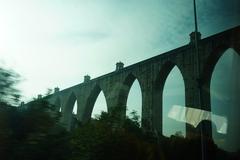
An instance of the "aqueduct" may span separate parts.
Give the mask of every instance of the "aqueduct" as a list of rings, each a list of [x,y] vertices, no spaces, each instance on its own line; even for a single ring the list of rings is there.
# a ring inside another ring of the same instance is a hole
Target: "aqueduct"
[[[73,106],[75,101],[77,101],[77,119],[83,123],[89,120],[96,100],[99,93],[103,91],[106,100],[108,111],[116,107],[126,108],[127,99],[129,91],[135,79],[139,81],[142,94],[142,127],[150,130],[154,129],[162,133],[162,97],[164,84],[167,77],[173,67],[177,66],[181,73],[182,74],[185,86],[185,106],[188,107],[211,111],[210,94],[210,83],[212,74],[215,66],[218,60],[227,49],[231,48],[240,54],[240,26],[236,27],[203,39],[202,40],[199,32],[197,39],[199,39],[198,46],[199,44],[200,79],[197,73],[197,58],[194,45],[194,34],[190,34],[190,43],[186,45],[132,65],[124,68],[122,63],[118,63],[116,70],[112,72],[91,80],[90,77],[86,76],[84,82],[66,89],[59,91],[57,88],[54,93],[47,97],[49,102],[61,108],[63,115],[62,120],[69,130],[71,122]],[[199,89],[202,93],[202,105],[199,104]]]

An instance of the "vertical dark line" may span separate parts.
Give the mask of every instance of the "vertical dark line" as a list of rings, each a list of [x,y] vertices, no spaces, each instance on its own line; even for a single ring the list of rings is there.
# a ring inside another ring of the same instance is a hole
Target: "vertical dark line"
[[[194,20],[195,24],[195,33],[198,32],[197,18],[196,5],[196,1],[194,0],[194,18],[195,22]]]
[[[198,28],[197,17],[196,4],[196,0],[193,0],[194,10],[194,15],[195,31],[195,47],[196,57],[196,61],[197,65],[196,63],[197,79],[196,78],[197,82],[199,94],[198,92],[198,99],[200,108],[201,110],[203,106],[201,105],[203,104],[202,97],[202,86],[200,76],[200,61],[199,57],[200,58],[199,54],[198,43],[199,38],[198,35]],[[204,140],[203,127],[204,127],[203,125],[205,124],[201,125],[200,129],[201,137],[201,159],[204,160],[206,159],[205,151],[206,147]]]

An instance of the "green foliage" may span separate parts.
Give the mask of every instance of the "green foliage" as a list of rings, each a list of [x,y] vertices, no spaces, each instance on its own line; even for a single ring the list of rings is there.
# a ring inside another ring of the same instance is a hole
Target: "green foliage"
[[[182,137],[183,138],[184,137],[182,132],[181,131],[177,131],[175,134],[176,137]]]
[[[192,138],[185,138],[179,133],[169,138],[148,133],[147,135],[141,130],[137,114],[134,111],[132,118],[126,117],[123,119],[120,115],[116,116],[115,111],[108,113],[104,112],[96,118],[91,120],[85,124],[80,124],[79,127],[71,132],[68,132],[58,124],[60,114],[54,111],[51,105],[42,100],[38,100],[28,104],[28,107],[24,109],[10,106],[4,103],[1,103],[0,112],[0,154],[2,159],[7,160],[19,159],[24,160],[40,160],[44,159],[49,160],[120,160],[170,160],[181,159],[188,160],[201,158],[201,143],[199,135]],[[206,139],[207,148],[205,152],[208,159],[236,159],[239,154],[231,155],[223,151],[218,149],[211,139]]]
[[[20,97],[20,93],[18,89],[16,89],[16,85],[20,80],[20,76],[15,72],[11,70],[5,69],[0,67],[0,102],[2,102],[14,105],[18,104],[19,99]]]
[[[102,112],[102,114],[93,119],[86,124],[80,126],[78,129],[74,130],[71,140],[71,144],[73,153],[71,160],[129,160],[165,160],[185,159],[183,160],[201,159],[202,153],[201,142],[201,138],[198,134],[190,138],[184,138],[181,132],[177,132],[176,135],[172,136],[169,138],[151,133],[146,134],[141,130],[139,122],[139,116],[133,111],[131,118],[127,117],[124,118],[119,114],[114,113],[123,113],[117,109],[110,113]],[[237,155],[231,155],[217,148],[217,147],[212,140],[207,138],[203,141],[207,146],[204,152],[207,159],[237,159]]]
[[[50,105],[44,101],[40,101],[31,102],[26,109],[13,107],[6,104],[1,104],[0,117],[0,150],[1,158],[8,159],[34,160],[47,159],[52,159],[50,160],[59,159],[63,160],[67,159],[70,154],[69,135],[62,127],[58,125],[59,114],[52,111]]]
[[[110,159],[117,160],[128,159],[135,160],[147,159],[151,160],[156,158],[157,152],[153,144],[145,140],[138,121],[138,117],[135,111],[132,118],[127,117],[125,120],[120,114],[115,113],[121,113],[121,110],[118,108],[110,113],[102,112],[102,114],[88,122],[88,123],[81,126],[77,129],[73,131],[73,134],[71,142],[73,149],[73,156],[72,160],[106,160]]]

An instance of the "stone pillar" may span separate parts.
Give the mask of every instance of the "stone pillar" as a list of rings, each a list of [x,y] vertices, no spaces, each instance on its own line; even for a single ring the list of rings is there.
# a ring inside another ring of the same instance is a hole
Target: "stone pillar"
[[[62,116],[60,121],[67,130],[70,131],[71,127],[70,122],[71,124],[71,121],[72,115],[68,113],[70,112],[67,111],[68,106],[69,107],[67,103],[66,102],[63,106],[62,112]]]
[[[155,89],[153,84],[150,84],[150,85],[143,87],[142,96],[142,128],[147,132],[156,132],[156,131],[161,134],[162,134],[162,98],[160,90]]]
[[[87,97],[84,95],[82,95],[78,97],[78,106],[77,115],[77,119],[82,123],[86,123],[91,117],[92,116],[84,113],[87,112]]]
[[[61,90],[57,87],[54,88],[54,93],[56,93],[60,91]]]
[[[116,71],[118,71],[122,69],[123,69],[124,65],[125,64],[121,62],[117,62],[116,65]]]
[[[89,75],[85,75],[84,78],[84,83],[86,83],[90,81],[91,77]]]
[[[118,114],[123,118],[127,117],[126,116],[126,106],[128,93],[130,88],[128,88],[130,87],[121,83],[118,83],[117,86],[113,87],[112,90],[113,91],[108,91],[106,94],[106,99],[108,107],[108,110],[110,113],[114,111],[114,109],[120,110],[118,111],[122,113]]]
[[[75,101],[77,101],[77,106],[79,106],[78,102],[79,102],[76,95],[74,95],[71,91],[65,94],[65,99],[62,101],[65,103],[62,103],[62,116],[61,120],[60,120],[63,125],[65,126],[68,131],[70,131],[72,126],[71,127],[73,116],[73,114],[72,114]]]
[[[195,42],[195,32],[192,32],[189,34],[190,38],[190,44],[194,44]],[[199,32],[197,32],[197,39],[198,41],[201,40],[201,33]]]
[[[38,94],[37,99],[42,99],[42,95],[40,94]]]
[[[21,100],[20,107],[24,107],[25,103],[26,102],[22,101]]]
[[[141,78],[142,99],[142,127],[145,132],[149,132],[152,134],[157,132],[162,135],[162,97],[161,95],[162,91],[159,83],[156,84],[156,77],[158,74],[157,70],[152,66],[150,71],[146,72],[146,74],[142,75]],[[148,70],[151,68],[147,68]]]
[[[185,97],[186,107],[194,108],[207,111],[211,111],[210,100],[210,96],[209,87],[210,82],[204,82],[203,79],[199,78],[199,75],[197,75],[197,62],[196,64],[197,59],[196,52],[195,54],[193,43],[192,46],[192,55],[188,60],[187,59],[188,63],[184,68],[185,75],[184,79],[185,85]],[[186,125],[186,136],[190,136],[194,129],[195,132],[197,130],[192,128],[194,127],[187,124]],[[208,133],[206,133],[206,135],[210,135],[212,134],[212,130],[210,129],[209,128]],[[204,53],[199,52],[199,56],[200,55]],[[210,126],[207,127],[210,128],[212,127]],[[188,113],[188,117],[189,119],[189,115]],[[201,131],[201,129],[198,130]],[[206,126],[201,126],[204,127]],[[202,133],[197,133],[200,134]]]

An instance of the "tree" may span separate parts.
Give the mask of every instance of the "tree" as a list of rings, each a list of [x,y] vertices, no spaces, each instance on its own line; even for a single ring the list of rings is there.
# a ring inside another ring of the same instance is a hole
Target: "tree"
[[[132,119],[128,117],[124,120],[121,115],[117,113],[122,113],[121,108],[117,108],[110,113],[103,112],[95,119],[93,119],[86,124],[81,125],[80,127],[73,131],[73,134],[71,142],[73,150],[73,156],[72,160],[120,160],[124,159],[139,160],[146,160],[144,159],[153,160],[158,158],[158,153],[154,144],[144,139],[143,133],[138,122],[137,114],[134,111]]]
[[[20,92],[17,88],[16,90],[16,83],[17,85],[20,80],[20,78],[19,74],[18,74],[12,70],[5,69],[0,67],[0,101],[6,103],[14,105],[17,105],[20,97]]]
[[[40,99],[29,103],[26,109],[19,110],[18,114],[20,115],[19,122],[13,127],[13,133],[15,133],[13,137],[16,138],[17,144],[14,149],[14,152],[12,153],[13,159],[17,159],[19,157],[22,159],[35,159],[33,160],[49,159],[53,160],[56,159],[63,160],[67,159],[71,152],[70,153],[69,139],[69,135],[64,128],[59,125],[58,121],[60,116],[57,111],[54,111],[51,105],[45,101]]]
[[[37,100],[29,103],[27,108],[15,107],[6,104],[1,106],[0,111],[0,152],[1,158],[6,160],[11,159],[21,159],[26,160],[30,159],[35,160],[48,159],[55,160],[64,160],[68,159],[71,155],[69,134],[64,128],[59,125],[58,121],[60,116],[57,111],[53,111],[52,106],[45,101],[41,100]]]

